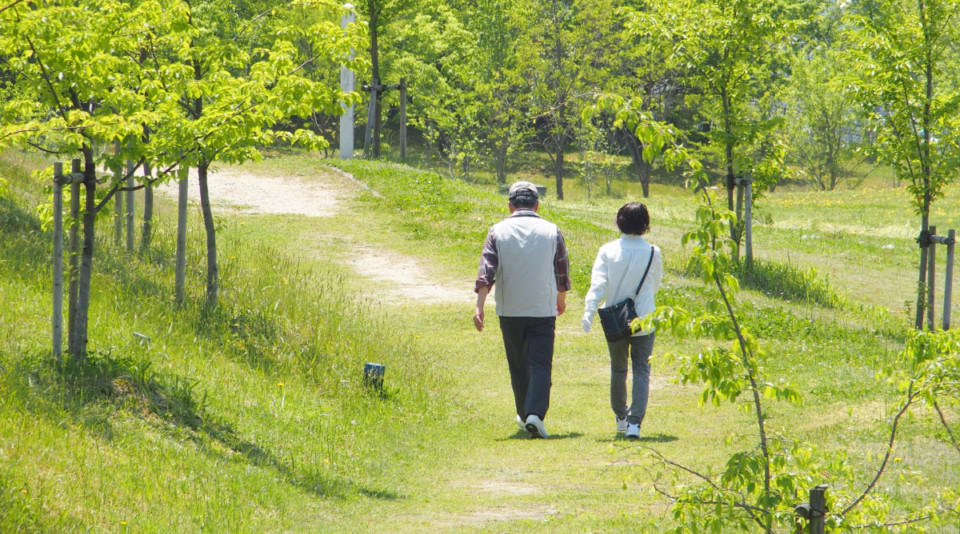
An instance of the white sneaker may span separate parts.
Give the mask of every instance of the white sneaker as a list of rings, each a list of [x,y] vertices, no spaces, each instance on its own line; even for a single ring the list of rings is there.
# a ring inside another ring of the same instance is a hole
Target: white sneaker
[[[516,421],[518,426],[520,430],[526,430],[525,422],[523,420],[519,414],[517,415],[516,416]]]
[[[628,425],[626,417],[621,418],[616,416],[616,428],[617,432],[623,432],[627,430]]]
[[[633,440],[638,440],[640,437],[640,425],[633,423],[628,423],[626,430],[626,438]]]
[[[535,414],[529,414],[526,420],[525,428],[530,433],[532,438],[548,438],[549,436],[545,428],[543,421]]]

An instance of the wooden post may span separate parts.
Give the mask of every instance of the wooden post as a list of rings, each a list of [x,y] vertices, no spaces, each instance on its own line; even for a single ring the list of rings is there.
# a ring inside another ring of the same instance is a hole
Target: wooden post
[[[954,229],[949,229],[947,237],[947,244],[946,269],[944,283],[944,308],[942,322],[943,330],[949,330],[950,326],[952,299],[952,288],[955,252],[955,247],[956,233]]]
[[[144,196],[143,221],[141,233],[141,251],[145,252],[149,249],[152,238],[152,225],[154,201],[153,194],[153,188],[150,182],[152,177],[151,169],[149,163],[144,162],[144,179],[145,183]]]
[[[402,161],[405,161],[406,156],[407,138],[407,122],[406,107],[407,101],[406,82],[405,78],[401,78],[399,86],[400,96],[400,156]]]
[[[825,519],[828,512],[826,505],[825,493],[829,486],[825,484],[821,484],[810,490],[809,495],[809,502],[801,504],[795,507],[795,514],[807,520],[810,534],[825,534]],[[801,532],[801,529],[798,525],[797,532]]]
[[[53,219],[53,253],[52,257],[53,285],[52,338],[52,351],[57,363],[62,364],[63,296],[63,203],[62,197],[63,179],[63,164],[57,161],[54,165]]]
[[[932,240],[928,247],[927,278],[928,299],[927,297],[927,320],[928,328],[931,332],[935,330],[934,318],[935,314],[935,253],[936,247]],[[929,228],[931,239],[936,235],[936,226],[930,226]]]
[[[375,78],[372,82],[370,92],[370,101],[365,131],[364,144],[364,158],[369,159],[373,158],[371,142],[375,119],[377,100],[377,93],[380,81]]]
[[[828,488],[827,484],[821,484],[812,489],[809,494],[811,510],[810,527],[810,534],[825,534],[825,518],[828,511],[826,504],[825,493]]]
[[[118,245],[122,242],[123,236],[123,195],[118,192],[114,196],[115,202],[114,225],[114,243]],[[114,175],[114,182],[119,186],[122,171],[121,167],[116,166],[111,169]],[[120,154],[120,146],[119,142],[115,142],[114,147],[114,155]]]
[[[752,178],[745,181],[745,230],[745,265],[748,270],[752,268],[753,257],[752,246]]]
[[[71,184],[71,203],[70,210],[71,224],[69,232],[69,261],[70,267],[69,278],[68,311],[68,351],[73,354],[78,342],[77,338],[78,332],[76,323],[78,319],[79,287],[79,263],[80,251],[79,230],[80,222],[79,218],[80,208],[81,185],[80,181],[74,180]],[[82,172],[80,159],[73,159],[71,163],[71,173],[76,176]]]
[[[924,307],[925,303],[926,281],[928,253],[926,249],[931,244],[923,241],[924,235],[922,231],[919,239],[920,255],[919,276],[917,290],[917,304],[915,326],[916,330],[921,330],[923,327]]]
[[[126,169],[127,173],[126,186],[128,190],[125,192],[126,200],[126,249],[128,253],[132,253],[134,246],[134,193],[133,188],[134,184],[133,173],[134,165],[132,161],[128,159]]]
[[[183,303],[185,299],[185,257],[186,241],[187,219],[187,207],[189,172],[189,168],[185,166],[181,166],[178,171],[179,189],[176,246],[175,289],[175,297],[177,303]]]

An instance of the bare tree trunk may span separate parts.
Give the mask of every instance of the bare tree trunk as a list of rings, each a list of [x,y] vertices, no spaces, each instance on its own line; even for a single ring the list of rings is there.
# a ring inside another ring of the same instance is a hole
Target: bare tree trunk
[[[498,184],[506,184],[507,168],[507,143],[498,143],[495,149],[495,164],[497,180]]]
[[[379,19],[379,11],[380,7],[375,0],[368,0],[368,9],[370,16],[368,26],[370,34],[370,42],[371,76],[374,84],[381,83],[379,71],[379,51],[378,47]],[[375,115],[372,136],[372,153],[374,158],[379,158],[380,154],[380,138],[382,122],[381,118],[380,91],[375,92],[371,92],[371,96],[375,101],[373,105]]]
[[[649,188],[653,165],[644,160],[642,156],[643,144],[632,132],[625,128],[624,133],[630,151],[634,166],[636,175],[642,187],[642,193],[644,198],[649,198]]]
[[[198,167],[200,199],[207,244],[207,275],[206,296],[207,306],[216,306],[218,297],[218,273],[216,239],[215,227],[212,212],[208,188],[208,174],[209,162],[202,160]]]
[[[555,171],[557,194],[557,200],[563,200],[563,186],[564,164],[564,154],[562,136],[558,141],[555,158]]]
[[[87,350],[90,300],[91,295],[92,263],[94,253],[95,235],[96,193],[96,168],[92,149],[84,147],[84,184],[86,196],[86,207],[83,219],[83,243],[80,264],[78,290],[76,332],[75,346],[71,347],[71,357],[78,362],[86,361]]]

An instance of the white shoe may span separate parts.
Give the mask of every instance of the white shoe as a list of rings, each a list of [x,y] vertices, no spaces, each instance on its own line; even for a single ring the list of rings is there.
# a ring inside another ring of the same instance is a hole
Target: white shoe
[[[518,426],[520,430],[526,430],[525,422],[523,420],[520,416],[521,415],[516,415],[516,421]]]
[[[530,433],[532,438],[548,438],[549,436],[545,428],[543,421],[535,414],[529,414],[526,420],[525,428]]]
[[[640,437],[640,425],[633,423],[628,423],[626,430],[626,438],[633,440],[638,440]]]
[[[616,416],[616,428],[617,432],[623,432],[627,430],[628,425],[626,417],[621,418]]]

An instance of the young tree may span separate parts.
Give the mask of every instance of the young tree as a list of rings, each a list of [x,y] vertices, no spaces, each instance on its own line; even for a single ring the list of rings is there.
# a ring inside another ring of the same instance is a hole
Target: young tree
[[[615,18],[616,6],[608,0],[551,0],[537,5],[529,17],[527,34],[535,54],[528,69],[532,107],[540,141],[551,157],[558,199],[563,200],[563,181],[565,173],[565,152],[574,138],[576,125],[583,109],[593,105],[594,97],[601,92],[606,79],[610,76],[608,62],[605,57],[609,51],[617,28]]]
[[[474,97],[473,101],[479,104],[477,117],[480,134],[484,142],[482,148],[493,159],[497,184],[507,184],[508,160],[514,152],[521,147],[529,132],[529,124],[526,93],[524,89],[523,70],[529,51],[521,47],[525,43],[521,38],[524,20],[529,14],[529,5],[525,2],[516,2],[505,0],[478,0],[473,8],[467,21],[476,43],[476,53],[471,56],[472,63],[471,68]]]
[[[7,90],[7,98],[0,106],[0,142],[34,148],[45,153],[66,158],[81,157],[83,174],[82,243],[75,301],[71,303],[69,349],[72,358],[83,361],[86,352],[95,238],[95,218],[126,180],[121,175],[106,183],[104,195],[99,194],[97,168],[102,156],[96,148],[100,144],[127,139],[130,156],[142,162],[148,152],[140,137],[145,125],[156,125],[177,112],[154,85],[142,83],[141,66],[137,61],[145,41],[173,33],[174,27],[184,19],[186,9],[178,1],[162,5],[147,1],[133,3],[108,0],[104,1],[61,1],[37,3],[14,2],[0,9],[0,55],[6,56],[13,78]]]
[[[648,26],[645,22],[652,8],[646,1],[639,1],[622,9],[624,21],[615,42],[615,53],[611,55],[614,63],[609,70],[610,74],[604,90],[629,97],[639,103],[639,108],[648,113],[654,119],[677,123],[684,121],[681,114],[685,89],[674,56],[655,27]],[[643,157],[646,144],[628,128],[622,128],[619,132],[623,139],[633,162],[632,168],[641,187],[644,197],[649,197],[649,189],[654,163]]]
[[[931,206],[944,192],[946,185],[953,181],[960,167],[960,142],[956,133],[960,128],[960,88],[956,74],[958,38],[960,34],[960,2],[953,0],[920,0],[913,2],[897,0],[872,0],[868,2],[853,2],[848,35],[851,64],[860,66],[848,79],[867,117],[880,131],[873,147],[878,157],[890,164],[899,178],[907,182],[921,225],[918,241],[920,249],[920,268],[917,294],[916,327],[922,328],[926,287],[926,269]]]
[[[331,113],[339,111],[339,102],[353,98],[342,94],[336,86],[310,80],[303,68],[312,63],[348,63],[350,49],[359,45],[363,36],[360,25],[352,25],[341,31],[339,17],[343,10],[338,3],[326,0],[302,0],[294,4],[311,7],[322,15],[312,25],[303,25],[292,19],[270,16],[291,4],[278,4],[247,19],[241,19],[233,8],[215,2],[199,3],[190,11],[181,36],[182,44],[167,72],[161,71],[153,81],[175,98],[183,115],[163,125],[152,137],[155,150],[182,165],[197,169],[202,215],[206,235],[207,267],[206,299],[209,306],[217,304],[219,286],[216,235],[208,184],[209,169],[216,162],[237,163],[260,158],[260,147],[269,146],[278,140],[315,148],[323,147],[328,142],[305,129],[292,132],[272,130],[276,123],[290,116],[307,116],[319,110]],[[302,56],[298,41],[310,42],[311,57]],[[257,33],[250,30],[256,24],[260,29]]]
[[[385,35],[389,36],[394,31],[400,31],[408,25],[403,22],[415,9],[417,0],[366,0],[358,3],[358,10],[362,17],[366,20],[369,31],[369,47],[370,85],[380,85],[384,83],[384,77],[381,68],[381,42]],[[371,143],[372,157],[376,158],[380,156],[380,144],[382,121],[382,111],[381,100],[383,96],[382,91],[376,91],[376,99],[374,106],[375,112]]]
[[[857,107],[843,80],[843,75],[851,69],[843,52],[844,41],[840,40],[844,8],[834,3],[820,0],[818,12],[792,39],[796,44],[792,57],[788,87],[785,93],[787,135],[789,139],[789,159],[799,167],[798,174],[812,182],[822,190],[833,190],[844,177],[866,159],[857,156],[863,143],[863,128],[857,117]]]
[[[155,162],[163,176],[179,165],[193,164],[206,170],[213,161],[237,162],[257,156],[256,145],[280,138],[314,144],[323,142],[304,132],[276,135],[266,129],[280,118],[312,108],[335,107],[342,96],[338,90],[306,83],[297,76],[301,65],[289,42],[274,36],[269,49],[256,48],[249,53],[215,35],[226,14],[213,3],[192,4],[175,0],[165,2],[71,1],[42,3],[14,2],[0,9],[0,55],[8,57],[13,80],[5,90],[9,98],[0,105],[0,142],[29,147],[64,158],[79,156],[83,159],[84,195],[82,247],[76,303],[71,309],[70,355],[77,360],[85,359],[95,240],[95,218],[145,162]],[[362,35],[344,36],[335,21],[300,30],[322,43],[323,54],[305,61],[342,61]],[[208,233],[208,302],[215,304],[217,283],[214,231],[209,196],[205,195],[204,215]],[[97,170],[102,162],[109,168],[121,168],[128,158],[137,163],[108,181],[101,195]],[[102,154],[96,147],[122,140],[124,149],[120,154]],[[315,1],[310,4],[329,11],[331,20],[337,20],[340,8],[331,2]],[[142,135],[146,127],[152,132],[149,141]]]
[[[781,0],[658,0],[651,3],[652,10],[634,20],[633,24],[653,28],[669,46],[673,58],[684,70],[683,81],[692,89],[687,98],[688,103],[699,110],[711,126],[707,134],[713,146],[718,147],[725,176],[728,208],[737,215],[730,223],[730,233],[738,250],[743,227],[742,212],[744,189],[739,179],[752,174],[749,141],[761,137],[774,126],[765,110],[756,108],[757,101],[775,85],[781,83],[784,77],[779,60],[787,33],[788,5]],[[769,185],[753,175],[755,191],[760,191]]]

